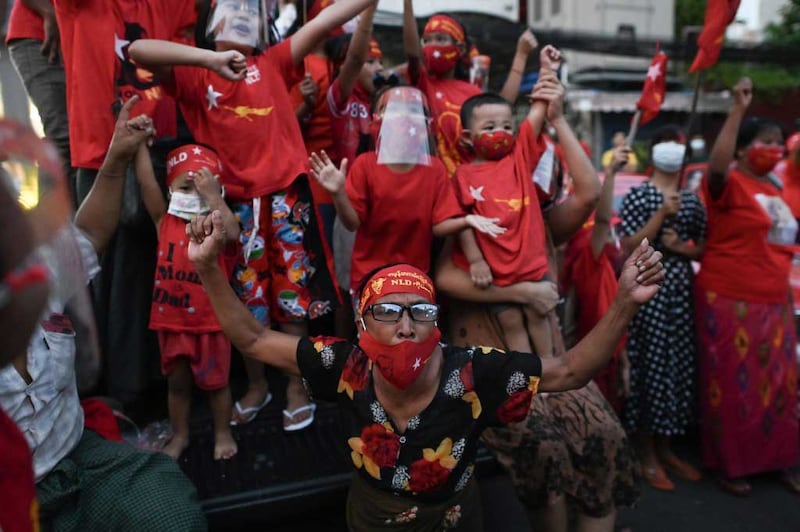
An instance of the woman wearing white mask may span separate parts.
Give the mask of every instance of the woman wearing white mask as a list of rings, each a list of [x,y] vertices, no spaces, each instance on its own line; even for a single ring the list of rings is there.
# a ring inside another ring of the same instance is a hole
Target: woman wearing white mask
[[[629,328],[627,350],[630,361],[630,394],[625,403],[623,419],[629,432],[638,433],[645,479],[655,488],[670,491],[674,489],[674,485],[667,475],[665,469],[682,478],[697,481],[701,476],[696,469],[676,456],[670,449],[670,437],[683,434],[690,420],[694,396],[695,346],[692,300],[693,269],[690,261],[699,259],[703,253],[706,234],[706,216],[704,208],[697,195],[687,190],[680,190],[680,172],[686,149],[686,138],[676,126],[666,126],[656,131],[651,144],[651,159],[653,170],[651,178],[625,195],[621,208],[623,244],[627,250],[635,249],[635,240],[646,237],[665,255],[666,278],[662,289],[656,297],[640,309]]]

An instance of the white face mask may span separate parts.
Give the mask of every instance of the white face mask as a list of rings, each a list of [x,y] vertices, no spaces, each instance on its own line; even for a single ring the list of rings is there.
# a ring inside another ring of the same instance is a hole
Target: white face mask
[[[659,143],[653,146],[652,151],[652,162],[654,167],[664,172],[670,173],[679,171],[681,167],[686,150],[686,146],[682,144],[672,141]]]
[[[690,141],[690,145],[691,149],[695,152],[703,152],[705,149],[705,143],[704,139],[699,138],[695,138]]]
[[[190,221],[194,219],[199,215],[207,215],[210,211],[210,207],[202,197],[197,194],[188,194],[180,192],[171,192],[170,200],[168,208],[168,213],[185,220]]]

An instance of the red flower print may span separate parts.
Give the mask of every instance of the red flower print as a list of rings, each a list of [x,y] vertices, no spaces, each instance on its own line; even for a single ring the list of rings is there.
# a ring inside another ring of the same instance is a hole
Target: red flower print
[[[464,386],[466,392],[474,391],[474,386],[473,371],[472,362],[470,362],[461,368],[460,373],[460,377]]]
[[[344,391],[352,401],[354,392],[363,390],[367,384],[370,365],[369,359],[359,350],[354,350],[354,352],[348,357],[341,374],[337,392],[340,393]]]
[[[412,463],[409,471],[410,475],[408,486],[411,491],[417,493],[432,492],[445,484],[450,474],[450,470],[444,467],[437,461],[428,461],[423,458]]]
[[[352,450],[351,458],[355,466],[359,468],[363,465],[367,472],[375,479],[380,479],[380,467],[395,467],[400,446],[399,438],[387,424],[373,424],[362,429],[361,437],[349,438],[348,443]]]
[[[513,394],[497,408],[497,413],[498,419],[505,424],[522,421],[527,416],[531,403],[533,392],[529,389],[524,389]]]

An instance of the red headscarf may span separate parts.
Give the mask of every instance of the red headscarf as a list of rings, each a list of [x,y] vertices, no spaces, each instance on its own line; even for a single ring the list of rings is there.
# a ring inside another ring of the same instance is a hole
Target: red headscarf
[[[376,300],[389,294],[402,293],[416,294],[432,303],[436,300],[435,288],[429,276],[419,269],[408,264],[400,264],[384,268],[375,273],[364,286],[360,300],[360,308],[365,309]]]
[[[461,25],[454,19],[447,15],[441,14],[437,14],[428,19],[423,31],[423,35],[434,32],[441,32],[446,34],[453,38],[456,43],[463,43],[466,39],[464,31]]]
[[[208,168],[212,173],[219,174],[222,169],[221,163],[216,153],[212,150],[201,145],[188,144],[171,151],[167,157],[167,176],[166,183],[168,187],[173,182],[175,178],[184,173],[191,172],[195,172],[203,168]]]

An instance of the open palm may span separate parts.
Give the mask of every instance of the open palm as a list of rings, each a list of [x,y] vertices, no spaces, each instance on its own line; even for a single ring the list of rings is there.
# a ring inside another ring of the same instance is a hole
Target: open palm
[[[312,173],[316,180],[329,192],[333,194],[340,192],[344,186],[348,162],[347,159],[343,159],[338,170],[324,150],[319,155],[314,152],[309,159]]]

